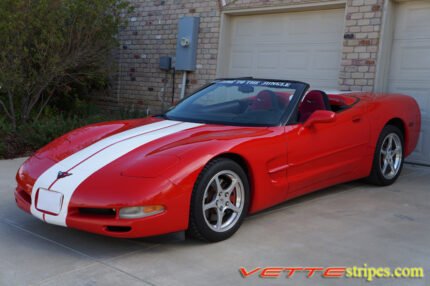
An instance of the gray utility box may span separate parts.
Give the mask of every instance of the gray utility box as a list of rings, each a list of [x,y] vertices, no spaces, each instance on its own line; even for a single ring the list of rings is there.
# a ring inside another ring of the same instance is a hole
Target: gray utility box
[[[196,67],[196,61],[197,47],[200,17],[183,17],[179,20],[178,29],[178,34],[176,50],[176,60],[175,69],[181,71],[195,71]]]
[[[169,70],[172,68],[172,60],[170,56],[161,56],[159,60],[159,68],[162,70],[168,71]]]

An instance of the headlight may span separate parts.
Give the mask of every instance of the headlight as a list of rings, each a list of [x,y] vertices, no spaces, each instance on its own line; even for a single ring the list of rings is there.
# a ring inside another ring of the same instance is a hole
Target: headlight
[[[119,217],[121,218],[130,219],[141,218],[150,216],[158,214],[163,212],[164,211],[164,207],[160,205],[155,205],[153,206],[144,206],[128,207],[120,209],[119,213]]]
[[[23,180],[24,176],[24,165],[25,164],[21,165],[19,169],[18,168],[17,177],[21,180]]]

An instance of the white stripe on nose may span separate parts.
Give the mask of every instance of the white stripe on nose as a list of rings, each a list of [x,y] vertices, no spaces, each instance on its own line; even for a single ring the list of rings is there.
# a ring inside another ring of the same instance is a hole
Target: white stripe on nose
[[[54,165],[46,171],[37,179],[32,191],[32,198],[31,213],[40,219],[44,219],[49,223],[66,226],[66,219],[70,200],[73,194],[80,184],[93,174],[105,166],[135,149],[150,142],[175,133],[202,125],[203,124],[181,122],[167,120],[158,122],[131,129],[106,138],[75,153]],[[44,213],[37,210],[35,205],[37,190],[41,188],[49,189],[63,194],[63,204],[60,213],[56,215],[45,214],[45,218],[43,218]],[[58,171],[69,171],[73,175],[57,180]]]

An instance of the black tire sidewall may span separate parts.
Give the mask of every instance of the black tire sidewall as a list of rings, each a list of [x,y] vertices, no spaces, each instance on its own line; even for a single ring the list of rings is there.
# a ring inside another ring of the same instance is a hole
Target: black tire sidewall
[[[195,184],[191,201],[191,207],[190,218],[191,222],[203,239],[209,241],[214,242],[224,240],[232,236],[239,228],[248,211],[250,200],[250,189],[247,176],[242,167],[232,160],[223,158],[221,159],[217,159],[213,162],[208,163],[208,164],[199,176]],[[244,188],[244,204],[242,213],[234,226],[225,232],[217,232],[212,230],[206,223],[202,206],[203,205],[204,193],[207,185],[215,174],[225,170],[232,171],[238,175],[242,181]]]

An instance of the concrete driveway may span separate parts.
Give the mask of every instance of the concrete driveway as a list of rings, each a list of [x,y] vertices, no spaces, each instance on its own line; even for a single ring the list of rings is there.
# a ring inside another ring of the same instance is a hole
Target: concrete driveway
[[[252,285],[430,285],[430,279],[377,279],[370,283],[360,279],[325,279],[318,277],[308,279],[303,275],[297,275],[292,278],[264,279],[256,277],[242,278],[237,270],[242,266],[248,269],[271,266],[297,267],[361,266],[365,263],[375,267],[423,267],[426,275],[430,275],[430,168],[406,165],[398,182],[391,187],[377,188],[358,182],[341,185],[294,200],[248,218],[235,236],[223,243],[207,244],[191,240],[184,240],[182,234],[173,234],[155,238],[129,240],[109,238],[46,224],[20,211],[15,205],[13,194],[15,172],[24,159],[0,161],[0,285]]]

